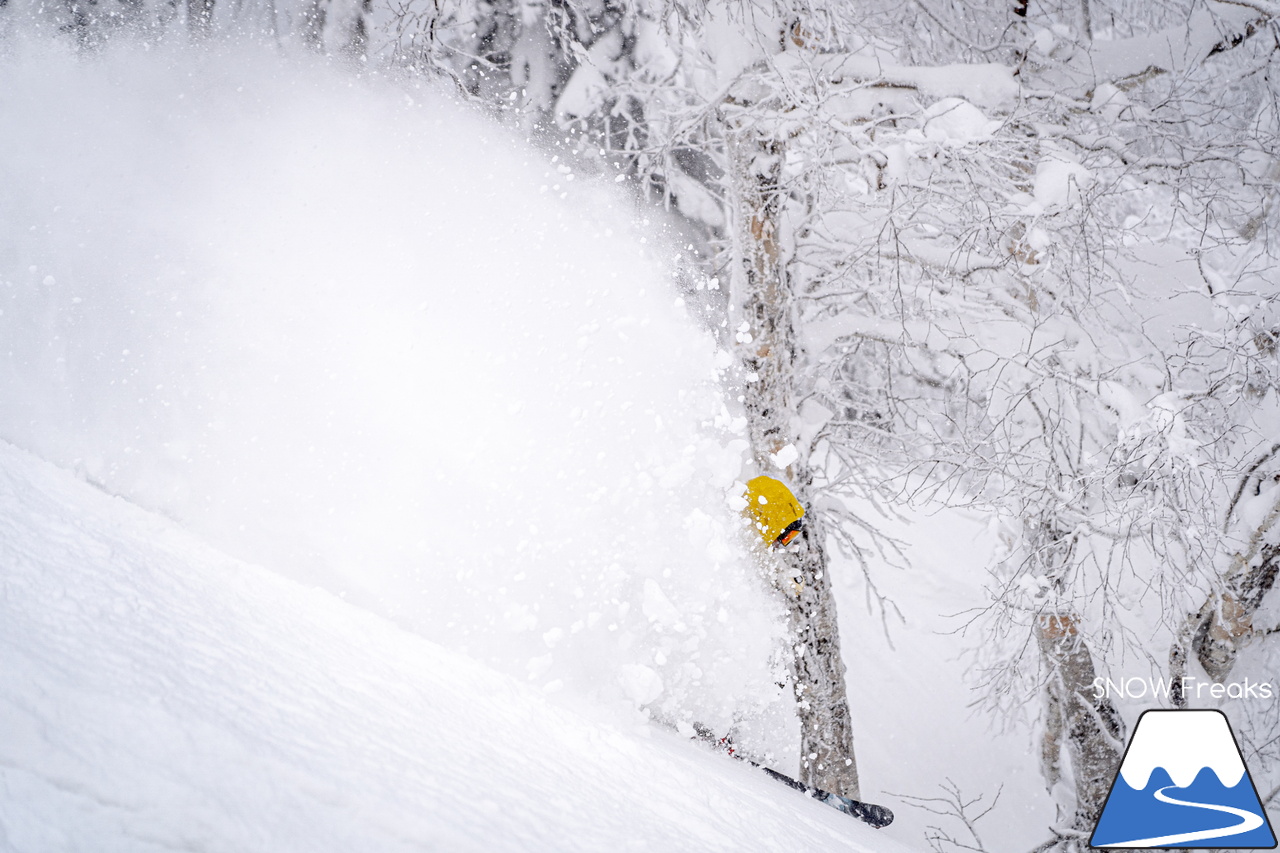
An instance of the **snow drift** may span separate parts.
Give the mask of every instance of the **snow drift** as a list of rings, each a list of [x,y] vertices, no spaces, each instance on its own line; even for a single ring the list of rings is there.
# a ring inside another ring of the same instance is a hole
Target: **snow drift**
[[[769,661],[779,623],[741,550],[739,521],[726,507],[726,491],[742,473],[743,445],[717,388],[714,345],[685,317],[659,251],[633,232],[631,208],[612,188],[584,184],[565,164],[540,160],[525,144],[427,88],[352,75],[318,62],[284,61],[249,47],[189,51],[117,45],[80,59],[48,43],[13,41],[0,61],[0,338],[0,435],[115,492],[175,518],[232,553],[343,594],[423,634],[551,690],[566,687],[626,706],[655,701],[678,714],[689,705],[717,723],[770,706],[777,694]]]
[[[647,850],[651,851],[906,850],[885,835],[723,757],[646,727],[633,734],[595,717],[548,705],[538,691],[425,641],[335,597],[221,555],[171,523],[99,493],[8,445],[0,444],[0,689],[0,849],[17,853],[181,851],[526,851]]]

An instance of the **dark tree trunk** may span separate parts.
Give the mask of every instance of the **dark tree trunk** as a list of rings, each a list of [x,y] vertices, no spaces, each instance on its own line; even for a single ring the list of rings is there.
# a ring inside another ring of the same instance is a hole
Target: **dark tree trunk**
[[[189,31],[193,38],[200,39],[206,38],[211,34],[213,17],[215,5],[215,0],[187,0],[187,11]]]

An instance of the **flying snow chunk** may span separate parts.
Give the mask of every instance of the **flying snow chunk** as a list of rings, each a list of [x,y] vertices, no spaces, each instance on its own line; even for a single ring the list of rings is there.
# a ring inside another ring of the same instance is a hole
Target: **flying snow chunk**
[[[662,693],[664,689],[663,681],[656,671],[644,665],[625,665],[619,668],[618,682],[630,699],[638,706],[647,704],[657,699]]]
[[[656,581],[648,577],[644,582],[642,612],[653,622],[668,626],[675,626],[681,624],[682,620],[679,610],[675,607]]]
[[[785,469],[795,462],[799,457],[799,452],[794,444],[788,444],[776,453],[769,456],[771,461],[778,469]]]

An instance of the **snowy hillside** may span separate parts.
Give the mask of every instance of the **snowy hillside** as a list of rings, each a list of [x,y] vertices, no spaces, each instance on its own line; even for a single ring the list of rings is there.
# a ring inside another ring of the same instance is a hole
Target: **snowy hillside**
[[[39,43],[6,60],[0,150],[9,166],[0,176],[0,284],[0,436],[184,525],[229,553],[328,589],[427,637],[538,685],[629,707],[655,699],[697,706],[708,722],[727,725],[736,703],[770,705],[775,695],[768,658],[778,631],[776,617],[740,543],[725,494],[743,470],[744,448],[718,385],[716,348],[690,319],[624,195],[584,180],[431,87],[351,77],[319,61],[287,62],[249,45],[209,55],[120,49],[85,62]]]
[[[337,599],[219,554],[170,523],[102,493],[6,444],[0,447],[0,767],[0,849],[22,853],[66,851],[496,851],[837,851],[906,850],[890,838],[722,757],[647,728],[630,732],[547,703],[538,693]]]

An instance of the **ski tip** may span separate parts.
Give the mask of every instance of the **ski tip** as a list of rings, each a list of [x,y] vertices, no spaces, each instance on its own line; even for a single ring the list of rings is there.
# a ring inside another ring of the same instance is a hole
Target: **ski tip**
[[[863,804],[867,806],[867,813],[861,818],[867,823],[876,828],[883,828],[889,826],[894,820],[894,815],[892,811],[886,807],[877,805]]]
[[[825,802],[840,811],[862,821],[875,828],[883,828],[891,824],[894,819],[894,814],[889,808],[879,805],[849,799],[832,794],[828,794]]]

